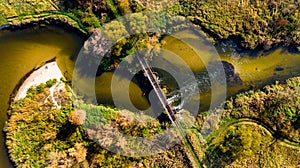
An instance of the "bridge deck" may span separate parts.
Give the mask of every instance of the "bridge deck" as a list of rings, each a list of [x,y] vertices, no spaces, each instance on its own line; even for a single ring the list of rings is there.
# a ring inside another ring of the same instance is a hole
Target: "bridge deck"
[[[166,111],[168,115],[168,116],[173,123],[176,119],[173,110],[172,106],[169,104],[167,100],[165,95],[160,87],[159,81],[157,79],[152,70],[147,62],[142,56],[139,56],[137,57],[140,64],[141,65],[146,77],[147,77],[151,84],[160,102]]]
[[[186,136],[185,131],[181,125],[176,119],[172,107],[168,102],[165,95],[160,87],[159,82],[144,57],[140,54],[137,46],[136,45],[138,55],[137,58],[140,64],[141,65],[146,77],[148,78],[154,90],[156,95],[157,95],[160,102],[166,111],[169,118],[172,123],[176,127],[178,131],[187,155],[193,166],[194,167],[200,167],[200,163],[197,156],[196,155],[193,150],[193,148],[189,140]]]

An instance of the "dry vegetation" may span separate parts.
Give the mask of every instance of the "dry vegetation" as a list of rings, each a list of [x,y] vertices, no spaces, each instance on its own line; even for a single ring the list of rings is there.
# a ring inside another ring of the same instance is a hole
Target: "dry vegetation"
[[[124,144],[120,143],[116,144],[113,139],[107,139],[107,135],[113,134],[117,131],[133,136],[148,137],[160,132],[169,125],[167,123],[163,124],[148,116],[106,107],[102,105],[98,106],[80,104],[80,109],[75,110],[71,98],[72,94],[65,89],[57,90],[54,97],[57,102],[64,102],[60,103],[61,107],[55,106],[49,97],[49,88],[55,84],[47,81],[48,85],[42,84],[35,88],[31,88],[25,98],[13,103],[9,112],[10,118],[5,129],[6,135],[6,142],[11,160],[15,163],[16,167],[116,167],[190,167],[189,161],[184,151],[179,144],[169,150],[157,155],[148,157],[126,157],[115,154],[99,146],[116,145],[120,150],[124,149],[128,153],[132,152],[132,148],[124,148]],[[133,148],[139,144],[133,144]],[[116,140],[122,140],[121,137]],[[56,100],[61,99],[65,101]]]
[[[236,36],[241,38],[241,46],[248,48],[263,47],[268,50],[272,45],[277,44],[295,45],[299,47],[300,43],[300,14],[299,12],[300,2],[296,0],[242,0],[244,1],[236,0],[213,0],[209,1],[187,0],[180,0],[181,7],[179,11],[174,11],[189,18],[194,22],[202,26],[208,32],[215,36],[216,39],[225,39],[231,36]]]
[[[278,84],[267,86],[260,91],[251,91],[244,94],[237,95],[235,99],[229,100],[226,104],[226,110],[224,113],[224,118],[249,118],[255,120],[264,124],[272,129],[275,135],[282,138],[288,139],[294,142],[300,143],[300,82],[300,78],[298,77],[296,78],[292,78],[286,81],[286,84]]]
[[[90,167],[105,167],[109,166],[118,167],[191,167],[190,162],[181,143],[157,155],[149,157],[127,157],[112,153],[100,146],[115,148],[119,152],[130,154],[140,144],[136,143],[128,144],[124,139],[124,135],[129,135],[135,137],[149,137],[162,132],[169,124],[159,122],[151,117],[140,114],[135,114],[126,110],[113,109],[102,105],[96,106],[79,103],[79,109],[74,110],[70,93],[63,88],[56,92],[55,99],[64,99],[60,109],[54,105],[49,95],[49,87],[54,86],[53,82],[46,84],[42,84],[28,91],[27,97],[16,102],[11,105],[10,118],[5,130],[10,157],[17,167],[28,167],[32,166],[43,167],[71,166]],[[241,94],[226,102],[226,107],[219,125],[208,137],[203,137],[201,133],[203,122],[209,118],[216,118],[205,113],[201,113],[198,117],[196,124],[186,134],[196,155],[203,165],[210,167],[237,167],[252,166],[257,167],[261,166],[269,167],[296,166],[299,159],[299,100],[300,78],[291,78],[284,83],[267,86],[261,91],[252,91]],[[157,139],[161,142],[170,141],[170,137],[176,135],[171,135],[165,139]],[[143,141],[146,145],[154,142]],[[116,132],[121,132],[122,134],[116,136]]]
[[[261,90],[242,93],[233,98],[228,100],[225,104],[225,109],[219,122],[213,122],[208,121],[210,117],[215,121],[216,117],[217,111],[210,114],[207,112],[199,114],[196,125],[189,136],[193,146],[194,150],[199,158],[202,159],[203,163],[209,167],[297,167],[300,159],[299,155],[300,149],[299,133],[300,129],[300,112],[299,100],[300,94],[300,78],[296,77],[287,80],[286,82],[267,86]],[[201,138],[200,132],[205,134],[206,129],[213,129],[214,131],[208,135],[208,137],[201,141],[203,145],[198,145]],[[218,127],[212,123],[219,123]],[[204,125],[205,120],[208,124]]]
[[[213,1],[195,0],[164,1],[142,0],[138,1],[132,0],[96,0],[92,1],[78,0],[40,0],[42,1],[28,0],[23,1],[17,0],[0,0],[0,25],[7,24],[12,24],[16,25],[50,19],[65,22],[85,32],[90,31],[94,28],[98,28],[102,24],[122,15],[145,10],[152,10],[165,11],[169,13],[185,16],[200,26],[217,40],[222,39],[226,39],[232,36],[237,36],[240,40],[240,45],[246,48],[259,48],[268,49],[279,44],[288,45],[293,45],[299,48],[300,40],[300,15],[299,11],[300,5],[299,1],[295,0],[245,0],[241,1],[237,0],[211,0]]]

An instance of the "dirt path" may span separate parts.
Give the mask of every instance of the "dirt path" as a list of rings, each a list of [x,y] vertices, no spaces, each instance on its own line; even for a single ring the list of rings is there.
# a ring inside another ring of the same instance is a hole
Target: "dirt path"
[[[266,132],[267,133],[274,138],[274,135],[275,131],[270,127],[266,125],[259,121],[249,118],[241,118],[226,125],[226,129],[227,128],[230,126],[240,124],[244,124],[257,126],[264,129]],[[281,143],[281,144],[291,148],[295,148],[298,149],[300,148],[300,144],[298,143],[285,138],[277,139],[277,141]]]

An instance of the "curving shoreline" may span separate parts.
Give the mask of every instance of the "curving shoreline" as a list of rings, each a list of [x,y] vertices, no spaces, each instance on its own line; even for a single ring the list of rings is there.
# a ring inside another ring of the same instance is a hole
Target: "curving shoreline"
[[[89,33],[82,28],[79,27],[67,21],[65,21],[49,17],[51,18],[43,18],[39,20],[33,20],[29,22],[27,22],[16,24],[10,23],[4,24],[0,24],[0,31],[16,31],[31,28],[37,27],[54,26],[59,27],[69,32],[71,32],[75,34],[84,39],[86,39],[89,37]]]
[[[18,100],[23,98],[26,97],[27,91],[30,87],[40,85],[38,84],[45,83],[51,79],[56,79],[59,81],[63,76],[63,75],[58,66],[55,60],[47,63],[36,70],[33,71],[23,82],[17,91],[14,97],[14,100]]]

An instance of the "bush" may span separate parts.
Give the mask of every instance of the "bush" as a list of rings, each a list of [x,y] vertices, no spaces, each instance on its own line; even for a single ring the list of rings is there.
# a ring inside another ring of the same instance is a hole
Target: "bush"
[[[49,88],[53,86],[53,85],[57,83],[57,79],[51,79],[46,82],[46,86]]]
[[[37,86],[36,85],[36,89],[37,93],[42,93],[46,87],[47,86],[43,83],[41,84]]]
[[[247,128],[247,126],[243,125],[239,125],[241,126],[233,126],[228,129],[224,138],[224,140],[220,146],[218,147],[223,154],[227,154],[232,159],[241,159],[249,157],[253,155],[260,149],[261,139],[261,134],[258,132],[252,129]]]

